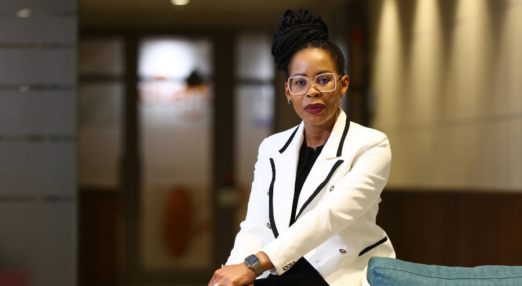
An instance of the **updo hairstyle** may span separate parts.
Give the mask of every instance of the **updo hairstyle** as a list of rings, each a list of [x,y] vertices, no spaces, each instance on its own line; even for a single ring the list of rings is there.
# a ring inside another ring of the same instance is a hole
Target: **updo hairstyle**
[[[293,56],[298,52],[309,47],[322,49],[328,52],[334,61],[337,72],[341,77],[344,73],[345,62],[343,54],[337,45],[328,39],[328,28],[320,16],[313,16],[311,11],[301,9],[296,11],[292,9],[287,9],[274,37],[274,40],[271,51],[278,70],[279,71],[283,70],[287,79],[289,77],[288,66]]]

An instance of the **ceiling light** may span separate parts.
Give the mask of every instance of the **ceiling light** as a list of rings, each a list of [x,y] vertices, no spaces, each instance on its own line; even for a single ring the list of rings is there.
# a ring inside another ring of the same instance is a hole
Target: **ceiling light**
[[[17,17],[30,17],[31,15],[31,10],[29,9],[21,9],[17,11],[16,14]]]
[[[171,0],[171,3],[174,5],[181,6],[183,5],[187,5],[188,4],[190,0]]]

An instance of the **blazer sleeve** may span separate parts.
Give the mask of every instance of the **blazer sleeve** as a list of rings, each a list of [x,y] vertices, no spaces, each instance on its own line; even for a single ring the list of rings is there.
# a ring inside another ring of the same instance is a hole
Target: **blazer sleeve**
[[[257,253],[264,246],[274,239],[272,232],[266,225],[269,220],[268,207],[268,197],[267,193],[269,189],[270,180],[267,176],[270,166],[269,160],[264,153],[267,143],[267,138],[261,144],[259,148],[258,159],[255,165],[254,175],[254,179],[249,199],[246,218],[240,225],[240,231],[236,236],[234,246],[226,263],[228,265],[242,263],[247,256]]]
[[[353,167],[335,187],[334,191],[326,198],[318,203],[315,208],[311,210],[301,217],[289,228],[276,239],[264,247],[261,251],[265,252],[274,265],[278,275],[284,274],[283,265],[296,261],[306,254],[346,228],[363,215],[379,197],[387,181],[390,169],[391,159],[391,153],[388,140],[383,133],[379,138],[373,140],[374,142],[354,159]]]

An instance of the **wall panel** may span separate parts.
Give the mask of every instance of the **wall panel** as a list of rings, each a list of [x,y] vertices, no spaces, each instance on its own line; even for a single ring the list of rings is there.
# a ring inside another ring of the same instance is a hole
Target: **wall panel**
[[[398,189],[388,189],[383,192],[377,222],[387,233],[396,251],[398,259],[419,263],[452,266],[474,267],[481,265],[522,265],[522,259],[522,232],[519,226],[522,215],[522,195],[518,193],[496,193],[495,189],[485,193],[478,190],[449,190],[445,192],[410,189],[406,190]]]
[[[75,217],[71,215],[75,208],[75,203],[70,201],[52,202],[48,201],[38,202],[16,202],[0,201],[0,247],[2,251],[2,262],[1,272],[15,269],[27,277],[29,285],[48,286],[66,286],[75,285],[75,258],[70,252],[75,246],[75,242],[71,237],[74,232]],[[0,281],[0,285],[10,285],[5,281]],[[7,266],[5,262],[11,262]]]
[[[0,178],[0,196],[33,196],[56,195],[74,196],[76,187],[76,143],[72,141],[58,142],[49,141],[47,142],[22,142],[12,141],[4,142],[0,141]]]
[[[76,41],[76,18],[72,17],[56,17],[34,18],[7,17],[5,18],[0,18],[0,27],[1,41],[11,43],[70,43]],[[24,33],[20,33],[20,28],[27,32]]]
[[[76,142],[0,142],[0,156],[2,159],[0,162],[0,195],[5,196],[27,196],[56,195],[65,195],[74,196],[76,187]]]
[[[76,120],[77,116],[75,91],[71,90],[37,91],[31,91],[29,86],[29,90],[25,92],[15,91],[4,91],[0,90],[0,136],[4,135],[24,135],[28,134],[49,135],[71,135],[75,134],[76,128]]]
[[[0,204],[0,285],[47,286],[69,286],[77,284],[76,216],[77,196],[77,142],[77,94],[76,90],[77,74],[76,46],[77,22],[76,10],[78,0],[3,0],[0,6]]]
[[[397,188],[452,188],[515,191],[522,190],[520,171],[522,167],[519,148],[522,144],[520,124],[522,120],[522,85],[520,79],[522,72],[522,24],[522,1],[517,1],[429,0],[372,0],[368,5],[371,22],[372,83],[371,87],[375,93],[375,115],[371,126],[389,135],[393,156],[389,186]]]
[[[77,17],[74,13],[78,6],[78,1],[64,0],[44,0],[46,1],[38,0],[10,0],[2,2],[2,11],[6,11],[5,15],[9,11],[15,11],[19,9],[25,9],[29,8],[36,11],[48,12],[57,11],[70,12],[67,14]]]
[[[30,84],[45,84],[49,85],[66,84],[72,84],[76,82],[76,52],[73,48],[61,49],[54,49],[0,49],[0,60],[2,63],[2,69],[0,69],[0,85],[15,84],[25,85]]]

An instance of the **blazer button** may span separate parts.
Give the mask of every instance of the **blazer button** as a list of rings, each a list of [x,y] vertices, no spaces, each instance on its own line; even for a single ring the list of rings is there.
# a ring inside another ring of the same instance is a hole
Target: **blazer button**
[[[342,254],[346,254],[346,250],[342,249],[339,249],[339,252]]]
[[[293,260],[287,263],[283,266],[283,270],[285,271],[291,268],[295,263],[295,261]]]
[[[330,191],[333,191],[334,187],[333,184],[330,188]]]
[[[267,223],[267,226],[270,230],[271,228],[271,227],[270,223]]]

